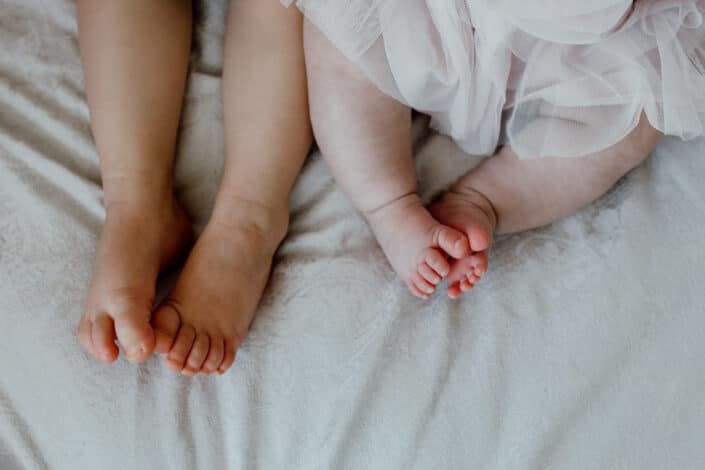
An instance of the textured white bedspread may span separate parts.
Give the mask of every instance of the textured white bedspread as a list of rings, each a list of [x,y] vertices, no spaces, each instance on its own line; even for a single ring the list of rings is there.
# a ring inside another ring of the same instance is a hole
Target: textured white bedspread
[[[232,371],[223,377],[187,379],[166,371],[157,358],[138,368],[122,360],[110,367],[95,364],[82,353],[74,338],[103,216],[97,156],[90,134],[77,47],[74,4],[66,1],[0,0],[0,469],[636,469],[705,469],[705,142],[663,141],[652,158],[594,205],[553,226],[500,240],[491,254],[492,270],[473,293],[454,303],[439,295],[426,302],[415,300],[392,273],[364,223],[332,181],[323,161],[315,154],[307,164],[292,197],[291,233],[282,247],[262,307]],[[177,168],[178,192],[200,227],[206,218],[222,165],[223,145],[219,91],[225,1],[210,2],[199,24]],[[432,197],[478,160],[462,155],[448,139],[418,129],[417,162],[424,197]]]

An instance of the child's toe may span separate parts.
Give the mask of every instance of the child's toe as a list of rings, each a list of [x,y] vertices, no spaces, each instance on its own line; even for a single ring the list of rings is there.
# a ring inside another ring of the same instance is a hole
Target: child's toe
[[[208,354],[210,346],[210,336],[206,333],[198,333],[194,341],[193,345],[186,361],[185,366],[182,372],[185,375],[193,376],[200,371]]]
[[[473,289],[474,285],[470,283],[467,279],[463,279],[460,283],[460,289],[462,292],[466,292],[472,289]]]
[[[224,373],[231,367],[234,362],[236,355],[236,350],[239,344],[234,338],[230,338],[225,340],[225,344],[224,357],[222,362],[216,371],[220,374]]]
[[[181,371],[184,367],[187,358],[192,348],[196,335],[195,329],[190,325],[186,324],[182,324],[177,335],[173,345],[167,356],[166,363],[168,368],[174,371]]]
[[[111,363],[115,361],[119,354],[119,350],[115,342],[115,328],[113,320],[107,315],[100,315],[92,322],[91,335],[91,341],[93,349],[93,355],[98,361],[106,363]]]
[[[136,309],[134,310],[128,310],[114,317],[114,327],[117,338],[125,353],[127,359],[133,362],[143,362],[153,353],[155,340],[153,331],[149,322],[150,312],[142,312]]]
[[[462,292],[460,288],[459,283],[455,283],[449,287],[447,293],[449,298],[454,299],[458,299],[462,294]]]
[[[412,284],[421,292],[427,296],[432,294],[435,290],[434,286],[423,278],[419,273],[413,273],[411,280]]]
[[[215,372],[223,361],[224,355],[224,341],[222,337],[216,336],[212,336],[210,342],[210,350],[202,366],[201,372],[208,374]]]
[[[477,253],[472,256],[472,267],[475,273],[480,276],[484,274],[487,270],[489,265],[488,260],[487,251]]]
[[[419,274],[427,281],[435,286],[441,282],[442,277],[427,264],[423,262],[418,268]]]
[[[462,258],[468,254],[470,249],[470,244],[467,237],[461,232],[450,227],[442,226],[437,237],[437,243],[440,248],[452,257],[458,259]]]
[[[450,268],[450,264],[444,255],[436,249],[432,248],[428,248],[422,252],[418,259],[418,265],[425,264],[438,274],[442,278],[449,274]]]
[[[168,353],[173,344],[181,324],[180,316],[176,309],[171,305],[167,303],[159,307],[154,314],[151,321],[155,336],[155,352],[162,354]]]
[[[491,237],[490,233],[487,228],[479,226],[467,228],[467,233],[470,244],[470,248],[475,252],[479,252],[487,250],[489,248],[491,241]]]

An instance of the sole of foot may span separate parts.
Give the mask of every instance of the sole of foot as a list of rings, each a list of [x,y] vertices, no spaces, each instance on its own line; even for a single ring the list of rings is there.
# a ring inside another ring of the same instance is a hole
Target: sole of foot
[[[77,331],[79,343],[96,360],[103,363],[113,363],[119,356],[119,344],[128,360],[135,362],[143,362],[152,354],[155,344],[154,333],[150,325],[157,278],[160,271],[179,259],[191,241],[192,231],[188,218],[179,205],[170,195],[165,202],[156,205],[135,203],[113,204],[107,206],[106,217],[99,244],[94,271],[83,313]]]

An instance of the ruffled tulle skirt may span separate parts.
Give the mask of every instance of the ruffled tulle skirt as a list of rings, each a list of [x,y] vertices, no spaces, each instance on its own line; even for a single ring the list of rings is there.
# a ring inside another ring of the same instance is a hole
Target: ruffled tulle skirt
[[[416,109],[432,116],[432,126],[454,138],[465,151],[475,154],[491,154],[499,143],[510,143],[521,158],[548,156],[578,156],[605,149],[625,137],[645,114],[651,125],[664,133],[686,139],[705,135],[705,0],[426,0],[297,0],[297,7],[351,60],[357,64],[382,91]]]

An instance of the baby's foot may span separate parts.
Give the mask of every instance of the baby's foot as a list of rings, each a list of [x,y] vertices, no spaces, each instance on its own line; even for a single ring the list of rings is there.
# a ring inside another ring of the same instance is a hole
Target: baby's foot
[[[257,205],[244,205],[240,210],[229,213],[224,223],[223,217],[214,216],[198,240],[173,290],[155,313],[152,319],[157,341],[156,352],[167,354],[166,365],[169,369],[191,376],[197,373],[224,373],[234,362],[236,352],[248,330],[267,282],[274,253],[285,234],[288,221],[286,215],[272,216]]]
[[[98,361],[108,363],[115,361],[120,353],[115,343],[117,339],[127,358],[135,362],[145,361],[153,352],[155,340],[150,321],[155,293],[155,285],[160,269],[178,258],[191,239],[191,228],[186,215],[169,194],[160,202],[133,201],[106,205],[106,220],[103,228],[97,255],[96,264],[83,315],[78,326],[78,338],[81,345]]]
[[[489,200],[483,195],[465,184],[462,180],[429,209],[431,213],[438,221],[465,233],[470,243],[470,254],[462,259],[452,261],[447,279],[448,285],[448,296],[454,299],[473,288],[488,268],[488,262],[487,251],[491,244],[496,222],[495,212]]]
[[[381,246],[394,270],[407,285],[411,293],[426,300],[434,292],[436,287],[452,269],[447,256],[459,259],[469,254],[468,238],[461,232],[436,221],[423,205],[415,193],[396,200],[378,209],[367,214],[367,218]]]

